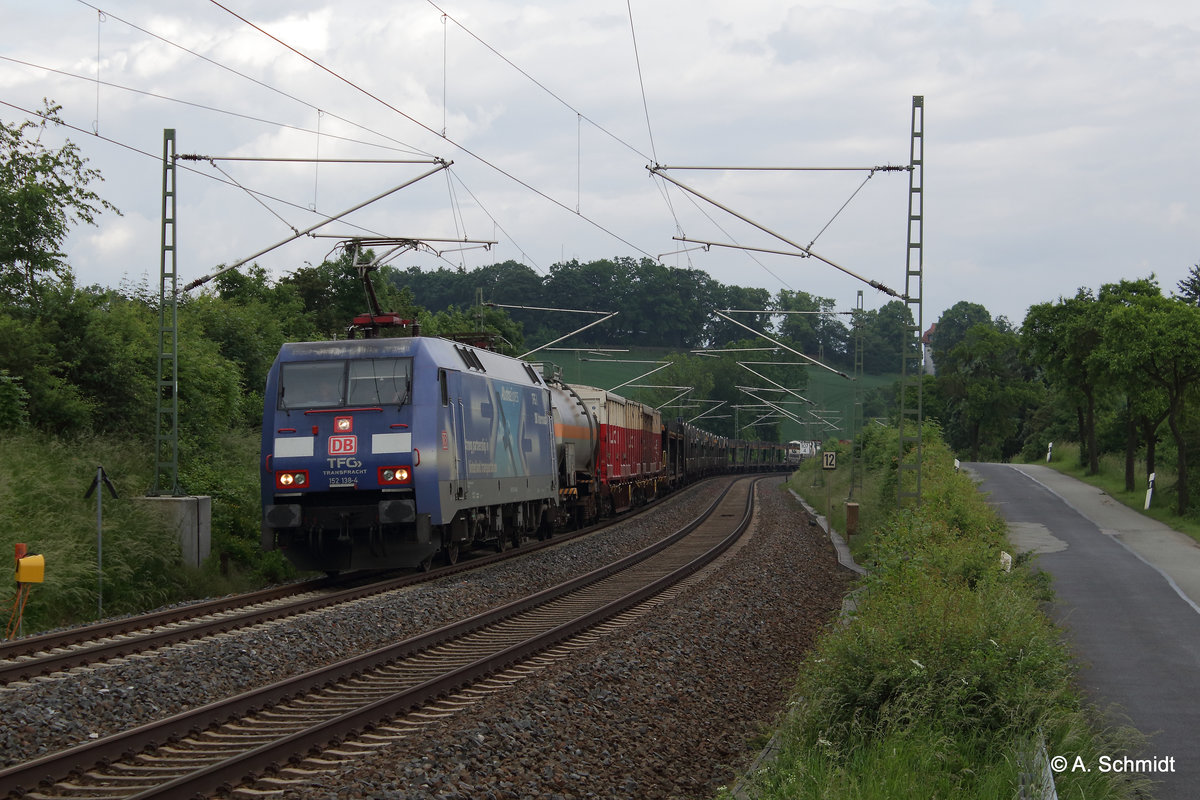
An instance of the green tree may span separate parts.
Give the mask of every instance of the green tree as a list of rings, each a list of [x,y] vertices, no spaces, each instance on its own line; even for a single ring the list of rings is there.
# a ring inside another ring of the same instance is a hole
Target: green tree
[[[823,364],[847,364],[850,342],[850,332],[837,315],[833,299],[814,296],[802,291],[780,290],[775,301],[775,309],[782,312],[795,312],[783,315],[778,334],[798,344],[798,349],[813,357],[823,356]]]
[[[714,310],[763,310],[761,314],[741,314],[731,315],[738,322],[765,334],[770,330],[771,322],[770,306],[771,298],[770,293],[765,289],[724,285],[714,281],[713,294]],[[732,342],[745,339],[748,335],[746,330],[718,316],[711,312],[706,326],[704,339],[708,346],[721,349]],[[759,341],[755,346],[767,345],[766,341]]]
[[[992,316],[983,305],[966,301],[959,301],[942,313],[929,340],[934,352],[934,361],[936,369],[954,371],[952,350],[966,337],[968,331],[978,324],[993,325]]]
[[[1199,263],[1190,268],[1187,276],[1178,283],[1178,296],[1182,299],[1194,306],[1200,306],[1200,263]]]
[[[0,369],[17,378],[28,398],[27,407],[29,423],[38,428],[70,435],[90,432],[97,402],[73,383],[72,377],[85,362],[79,352],[70,350],[70,342],[79,340],[78,327],[86,325],[91,315],[87,306],[71,302],[78,297],[72,285],[59,292],[53,284],[46,284],[44,289],[58,315],[43,317],[37,307],[26,305],[0,306],[0,340],[5,343],[0,349]]]
[[[464,310],[451,306],[446,310],[434,312],[423,311],[418,315],[422,335],[464,340],[481,345],[487,344],[507,355],[517,356],[524,352],[525,346],[520,326],[509,317],[504,309],[478,306]]]
[[[527,266],[511,260],[501,263],[480,267],[468,272],[443,268],[435,270],[424,270],[414,267],[391,273],[389,278],[397,288],[408,288],[417,302],[430,312],[446,311],[452,306],[462,309],[474,306],[480,302],[529,307],[524,309],[506,308],[509,317],[526,331],[532,331],[546,324],[551,330],[561,320],[547,320],[552,316],[535,308],[555,305],[544,297],[543,277]],[[551,333],[543,341],[555,338]]]
[[[371,310],[365,285],[355,266],[352,253],[344,250],[336,259],[326,261],[316,267],[310,266],[298,268],[278,283],[294,290],[311,322],[314,332],[325,339],[343,335],[356,316],[367,313]],[[399,289],[391,267],[383,266],[370,277],[382,312],[397,312],[403,319],[413,319],[417,311],[412,296]],[[369,250],[361,255],[361,261],[368,262],[374,258],[373,252]]]
[[[99,171],[88,167],[77,146],[69,141],[58,149],[49,149],[40,142],[47,126],[61,124],[57,116],[60,106],[47,102],[40,122],[24,121],[11,126],[0,120],[0,296],[9,302],[36,300],[40,284],[46,280],[63,280],[71,275],[61,248],[73,223],[95,224],[96,217],[104,210],[121,213],[88,187],[93,181],[102,180]]]
[[[656,407],[662,406],[660,410],[664,420],[678,418],[689,420],[712,409],[713,403],[703,402],[709,399],[716,380],[710,367],[714,359],[680,353],[667,357],[672,365],[654,374],[655,383],[669,387],[690,387],[690,391],[674,400],[684,389],[667,388],[650,390],[645,400],[649,404]],[[705,418],[709,421],[697,420],[696,425],[715,432],[719,428],[713,427],[719,420]],[[719,430],[728,432],[730,425],[723,422]]]
[[[1128,375],[1137,372],[1166,396],[1167,422],[1177,449],[1177,514],[1186,514],[1190,503],[1188,464],[1188,443],[1185,436],[1183,416],[1187,397],[1200,381],[1200,310],[1178,299],[1141,295],[1114,309],[1108,322],[1108,329],[1113,345],[1105,354],[1116,361],[1118,373]]]
[[[1147,474],[1154,471],[1159,427],[1167,418],[1168,408],[1165,396],[1150,383],[1145,373],[1124,357],[1122,339],[1116,332],[1109,328],[1104,331],[1101,344],[1094,357],[1103,367],[1111,379],[1112,387],[1126,394],[1123,414],[1125,458],[1125,486],[1127,491],[1133,491],[1136,482],[1135,469],[1137,448],[1140,440],[1146,443]],[[1144,297],[1162,297],[1156,278],[1152,276],[1146,279],[1124,280],[1117,283],[1103,285],[1098,294],[1105,325],[1109,324],[1113,310],[1129,306]]]
[[[266,376],[280,348],[285,341],[299,341],[321,338],[313,318],[305,312],[304,304],[295,285],[286,281],[272,282],[264,270],[256,264],[221,275],[204,293],[191,295],[185,306],[185,312],[199,327],[205,338],[217,344],[220,355],[239,369],[239,383],[242,388],[239,417],[241,424],[255,426],[261,419]]]
[[[915,324],[909,306],[899,299],[887,302],[877,310],[869,310],[856,314],[854,318],[863,329],[863,369],[867,374],[899,373],[901,363],[901,354],[908,327]]]
[[[1094,357],[1103,339],[1103,311],[1089,290],[1081,288],[1075,297],[1032,306],[1027,313],[1022,329],[1022,338],[1029,356],[1050,383],[1062,389],[1065,395],[1071,398],[1077,412],[1079,440],[1081,444],[1081,461],[1085,458],[1090,475],[1099,472],[1099,454],[1096,436],[1097,395],[1103,385],[1107,368],[1104,361]]]
[[[575,260],[551,266],[550,274],[545,281],[545,295],[553,300],[548,304],[555,308],[594,312],[601,311],[618,311],[623,307],[627,294],[631,290],[629,269],[632,259],[600,260],[584,264]],[[622,339],[630,327],[620,316],[591,328],[570,340],[572,346],[579,344],[603,344]],[[556,314],[550,324],[555,338],[583,326],[595,318],[583,322],[579,316]]]
[[[980,461],[981,454],[992,459],[1007,460],[1020,449],[1019,435],[1026,412],[1037,398],[1037,391],[1031,380],[1031,371],[1021,359],[1019,336],[1015,332],[1002,330],[989,323],[980,323],[971,327],[950,353],[954,371],[939,370],[935,386],[943,401],[942,421],[947,443],[960,452],[967,452],[971,461]]]
[[[625,324],[637,343],[652,346],[679,348],[697,348],[705,342],[705,330],[712,317],[720,285],[702,270],[668,267],[644,257],[631,268],[632,289],[621,308]]]
[[[22,386],[20,378],[8,374],[7,370],[0,369],[0,430],[11,430],[23,427],[28,424],[29,417],[28,408],[29,396]]]

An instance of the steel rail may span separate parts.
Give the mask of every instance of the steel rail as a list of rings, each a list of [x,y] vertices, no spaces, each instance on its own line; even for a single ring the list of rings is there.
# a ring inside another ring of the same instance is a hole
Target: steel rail
[[[520,600],[427,633],[273,684],[34,760],[0,771],[0,796],[19,796],[35,787],[81,773],[97,764],[105,764],[199,733],[205,729],[321,689],[471,633],[598,582],[664,550],[688,536],[711,517],[736,482],[726,487],[700,518],[665,539],[623,559]],[[471,669],[478,675],[489,673],[527,653],[548,647],[549,631],[536,640],[541,644],[515,645],[481,659],[470,668],[464,667],[383,701],[366,704],[374,711],[357,710],[321,724],[322,732],[301,732],[285,737],[282,744],[262,746],[232,759],[234,763],[212,765],[192,774],[203,783],[191,784],[185,794],[178,780],[144,792],[136,797],[179,797],[199,791],[215,791],[230,780],[229,774],[265,768],[264,758],[279,759],[281,751],[290,756],[307,748],[309,739],[326,743],[366,724],[373,713],[376,722],[385,709],[403,709],[414,704],[418,687],[426,694],[438,695],[464,684]],[[748,490],[742,521],[735,533],[725,537],[721,552],[748,526],[753,506],[753,487]],[[557,640],[599,621],[592,612],[587,619],[556,626]],[[677,581],[703,566],[694,562],[673,572]],[[646,588],[635,593],[640,599],[657,590]],[[614,602],[605,605],[611,617]],[[628,600],[626,607],[642,600]],[[719,554],[711,550],[709,560]]]
[[[183,642],[195,640],[348,602],[489,565],[503,559],[553,546],[597,531],[612,524],[629,520],[656,507],[661,500],[588,527],[556,535],[545,540],[524,543],[508,552],[474,556],[459,563],[416,574],[410,574],[339,590],[334,579],[327,578],[248,593],[16,640],[0,645],[0,686],[17,681],[50,674]],[[281,600],[292,594],[302,594],[329,589],[329,593],[295,603],[235,613],[237,609]],[[184,626],[185,622],[217,614],[224,615]]]
[[[172,624],[208,614],[221,613],[240,607],[257,603],[270,602],[295,594],[327,588],[333,583],[328,577],[284,586],[277,586],[239,595],[198,602],[130,617],[108,620],[67,629],[29,636],[0,643],[0,660],[11,660],[58,648],[67,647],[111,636],[126,635],[139,630]],[[0,681],[8,679],[0,670]]]
[[[208,792],[227,791],[265,769],[285,762],[295,754],[313,751],[368,729],[383,720],[409,712],[550,648],[644,602],[694,574],[727,550],[744,532],[752,519],[754,489],[751,485],[742,518],[737,526],[714,547],[660,578],[570,621],[414,687],[349,712],[327,722],[202,769],[188,776],[133,796],[132,800],[162,800],[166,798],[189,797]],[[714,503],[714,509],[728,491]]]

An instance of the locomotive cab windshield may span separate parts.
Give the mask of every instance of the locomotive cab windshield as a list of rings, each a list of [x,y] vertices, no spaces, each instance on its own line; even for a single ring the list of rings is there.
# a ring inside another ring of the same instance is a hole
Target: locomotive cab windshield
[[[335,408],[354,406],[401,406],[409,400],[411,390],[412,360],[408,358],[383,358],[373,359],[329,360],[304,362],[291,362],[281,365],[277,408],[284,411]]]

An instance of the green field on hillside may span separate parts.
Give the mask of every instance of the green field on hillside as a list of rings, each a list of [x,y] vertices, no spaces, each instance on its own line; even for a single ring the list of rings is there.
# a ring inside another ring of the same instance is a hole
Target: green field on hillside
[[[539,360],[556,364],[566,382],[612,389],[630,381],[639,384],[654,384],[659,379],[654,374],[642,379],[634,380],[655,368],[665,357],[677,352],[671,350],[630,347],[626,352],[570,351],[541,351],[530,357],[531,362]],[[808,387],[801,393],[815,404],[810,408],[836,427],[836,431],[823,426],[815,418],[804,426],[788,420],[783,426],[784,440],[807,439],[850,439],[856,386],[854,381],[820,368],[808,368]],[[864,395],[876,387],[889,386],[897,380],[896,375],[864,375],[860,388]],[[616,392],[631,398],[647,400],[649,390],[624,387]],[[747,373],[747,384],[761,384],[760,380]],[[812,416],[797,409],[798,416],[808,418]]]

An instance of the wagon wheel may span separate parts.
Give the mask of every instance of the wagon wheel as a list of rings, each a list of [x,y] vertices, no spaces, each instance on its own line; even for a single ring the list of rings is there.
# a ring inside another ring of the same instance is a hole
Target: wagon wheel
[[[505,533],[501,532],[496,538],[494,547],[497,553],[504,553],[508,546],[508,540]]]

